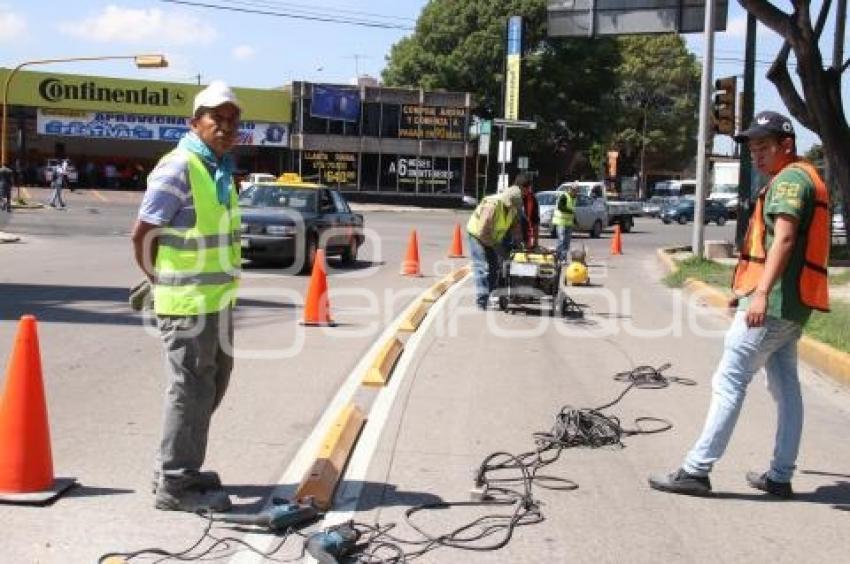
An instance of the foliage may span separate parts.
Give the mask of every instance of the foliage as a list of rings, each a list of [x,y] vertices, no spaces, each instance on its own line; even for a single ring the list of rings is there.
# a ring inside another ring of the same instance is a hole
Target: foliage
[[[667,275],[663,281],[669,287],[681,288],[688,278],[694,278],[705,282],[711,285],[721,287],[728,288],[731,280],[733,270],[734,266],[722,264],[711,260],[696,257],[691,257],[677,262],[677,270]]]
[[[414,33],[393,45],[383,75],[385,84],[472,92],[476,98],[475,112],[486,117],[501,116],[505,51],[504,38],[507,16],[520,14],[524,19],[525,49],[521,74],[520,118],[537,121],[536,131],[513,131],[510,136],[531,160],[552,185],[565,177],[598,176],[606,152],[611,146],[625,148],[624,165],[629,168],[639,146],[643,110],[622,103],[623,87],[660,90],[674,101],[670,114],[650,116],[647,151],[648,163],[665,168],[680,168],[693,155],[696,120],[693,97],[698,90],[693,57],[687,54],[683,41],[674,35],[637,38],[551,39],[546,36],[546,0],[431,0],[420,14]]]

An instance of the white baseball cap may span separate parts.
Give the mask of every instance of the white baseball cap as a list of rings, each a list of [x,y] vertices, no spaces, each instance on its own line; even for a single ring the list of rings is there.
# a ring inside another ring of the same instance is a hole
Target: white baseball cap
[[[241,111],[241,106],[234,92],[224,81],[217,80],[212,82],[195,96],[193,107],[193,115],[197,114],[199,108],[215,108],[229,102],[235,106]]]

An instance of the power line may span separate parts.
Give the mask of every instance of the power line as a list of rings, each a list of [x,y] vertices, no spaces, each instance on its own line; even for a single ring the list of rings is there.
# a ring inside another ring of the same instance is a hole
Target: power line
[[[395,29],[409,31],[414,29],[409,26],[372,20],[336,17],[321,15],[309,15],[309,14],[245,8],[204,3],[200,2],[193,2],[185,0],[159,0],[162,2],[176,4],[234,12],[267,15],[285,18],[352,25],[364,27],[386,29]]]
[[[416,18],[401,16],[389,16],[382,14],[353,10],[331,6],[322,6],[265,0],[243,0],[241,1],[232,1],[231,4],[241,4],[255,7],[272,8],[276,8],[282,10],[290,10],[323,16],[330,14],[345,14],[358,17],[362,16],[366,16],[371,18],[393,20],[404,20],[415,22]]]

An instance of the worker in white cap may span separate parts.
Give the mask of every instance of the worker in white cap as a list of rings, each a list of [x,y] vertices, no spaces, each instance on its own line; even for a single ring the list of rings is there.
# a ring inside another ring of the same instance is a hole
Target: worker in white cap
[[[241,107],[233,91],[224,82],[216,81],[199,92],[194,100],[191,128],[175,148],[162,158],[147,179],[147,188],[132,235],[136,261],[153,287],[154,308],[166,356],[166,386],[162,436],[154,469],[155,508],[193,512],[230,510],[231,504],[216,472],[202,472],[212,414],[221,402],[227,388],[233,364],[233,337],[232,308],[235,302],[241,259],[237,197],[232,177],[234,166],[230,152],[236,143]]]

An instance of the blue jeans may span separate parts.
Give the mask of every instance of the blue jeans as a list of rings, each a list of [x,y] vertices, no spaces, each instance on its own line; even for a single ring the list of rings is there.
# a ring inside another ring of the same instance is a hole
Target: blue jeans
[[[764,326],[756,328],[747,328],[744,311],[738,311],[726,335],[723,355],[712,380],[712,398],[702,434],[688,454],[682,467],[686,472],[705,477],[726,449],[744,401],[747,387],[755,373],[763,366],[766,370],[768,387],[777,405],[777,429],[773,456],[768,473],[770,479],[780,482],[790,482],[796,467],[803,422],[803,407],[797,365],[797,345],[802,329],[798,323],[766,316]]]
[[[556,251],[558,259],[563,262],[569,259],[568,255],[571,241],[572,226],[567,227],[558,225],[556,229],[558,241]]]
[[[62,198],[62,193],[63,183],[55,179],[52,183],[54,190],[52,196],[48,205],[55,207],[65,207],[65,204]]]
[[[472,272],[475,284],[476,302],[479,308],[486,308],[490,293],[497,287],[498,281],[498,271],[501,263],[498,252],[494,248],[485,246],[475,237],[468,235],[470,251],[470,255],[472,263]]]

